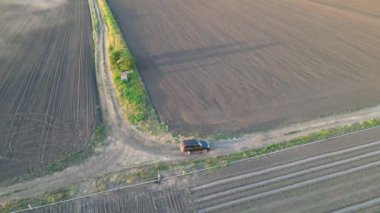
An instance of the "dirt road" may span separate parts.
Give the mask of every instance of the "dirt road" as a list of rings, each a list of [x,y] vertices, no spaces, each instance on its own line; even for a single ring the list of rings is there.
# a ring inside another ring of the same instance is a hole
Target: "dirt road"
[[[108,131],[109,136],[105,142],[105,145],[99,148],[94,155],[81,165],[73,166],[63,171],[29,181],[8,186],[0,187],[0,204],[11,200],[35,196],[45,192],[69,186],[69,185],[82,182],[86,180],[104,175],[108,173],[147,164],[152,164],[159,161],[182,159],[185,157],[178,152],[178,145],[166,145],[164,146],[157,142],[149,139],[124,122],[122,115],[119,109],[110,83],[108,66],[109,66],[106,53],[106,34],[104,22],[100,22],[96,30],[95,37],[97,70],[98,86],[100,102],[104,116],[104,121],[108,127]],[[97,5],[92,0],[89,1],[94,15],[101,21],[101,17]]]
[[[218,170],[212,170],[163,180],[161,184],[152,183],[75,200],[36,209],[28,212],[65,212],[70,211],[93,212],[231,212],[336,212],[358,211],[367,209],[376,210],[380,204],[380,186],[378,179],[380,172],[380,133],[377,129],[367,131],[340,138],[307,145],[235,163]]]
[[[23,198],[35,196],[45,192],[61,188],[112,172],[128,169],[140,165],[149,164],[160,161],[202,157],[223,155],[232,153],[238,151],[250,149],[263,146],[268,144],[277,143],[319,130],[380,117],[380,107],[371,108],[347,114],[315,120],[305,123],[300,123],[269,131],[260,132],[249,135],[237,140],[227,140],[212,144],[215,149],[207,155],[184,156],[179,153],[177,145],[159,144],[155,141],[150,139],[124,123],[114,97],[112,89],[109,82],[107,60],[105,53],[106,46],[104,40],[106,35],[104,30],[104,26],[100,24],[96,31],[96,35],[95,44],[98,48],[96,53],[97,69],[100,103],[103,110],[105,119],[110,129],[110,136],[107,140],[106,146],[99,148],[94,155],[82,165],[74,166],[55,174],[10,186],[0,187],[0,203],[12,200],[18,198]],[[94,13],[99,19],[99,13],[90,0],[90,6],[94,9]],[[295,134],[287,134],[291,132]]]
[[[0,162],[0,182],[26,173],[35,171],[53,160],[61,158],[67,154],[80,151],[85,147],[91,134],[95,130],[96,118],[96,108],[98,101],[94,69],[90,19],[87,2],[74,0],[30,1],[24,1],[2,0],[0,4]]]
[[[300,122],[380,104],[379,64],[380,60],[380,33],[379,2],[368,0],[245,0],[193,1],[171,0],[108,0],[132,53],[135,55],[139,69],[154,105],[161,119],[169,124],[170,129],[186,134],[190,132],[207,133],[226,131],[260,130]]]

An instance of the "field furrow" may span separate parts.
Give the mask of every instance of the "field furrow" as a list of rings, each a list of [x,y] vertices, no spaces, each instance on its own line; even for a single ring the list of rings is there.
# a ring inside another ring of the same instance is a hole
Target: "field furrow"
[[[122,32],[133,55],[148,91],[161,120],[169,124],[170,129],[185,134],[194,133],[207,134],[228,131],[257,131],[310,120],[373,106],[380,104],[380,74],[378,70],[380,58],[380,21],[378,13],[380,6],[379,1],[335,0],[254,0],[218,1],[144,0],[108,0],[110,7],[121,28]]]
[[[96,108],[98,102],[94,68],[91,22],[87,1],[62,0],[29,2],[5,0],[0,2],[0,24],[1,28],[0,51],[0,145],[0,180],[4,180],[37,170],[53,160],[59,159],[70,153],[83,150],[96,126]],[[22,16],[15,16],[15,14],[22,14]]]

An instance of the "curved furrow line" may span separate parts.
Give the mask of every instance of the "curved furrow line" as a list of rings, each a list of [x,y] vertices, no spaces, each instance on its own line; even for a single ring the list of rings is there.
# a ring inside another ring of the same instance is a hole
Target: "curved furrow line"
[[[23,102],[26,97],[27,91],[31,89],[32,85],[31,86],[32,79],[38,70],[37,69],[39,60],[40,60],[47,49],[47,45],[45,45],[38,54],[36,62],[34,64],[29,74],[28,72],[28,79],[25,85],[21,96],[19,100],[17,100],[18,102],[16,109],[14,113],[14,114],[18,114],[20,111],[21,106],[25,105]],[[6,151],[6,152],[10,153],[13,153],[17,147],[15,141],[15,137],[17,136],[18,132],[19,131],[13,131],[11,135],[9,136],[8,141],[8,147]],[[30,37],[28,37],[29,39],[24,40],[29,43],[33,43],[32,41],[36,39],[36,34],[35,33]],[[16,128],[15,127],[15,119],[11,119],[13,120],[10,123],[10,129]],[[49,30],[47,33],[48,37],[53,32]],[[16,64],[13,65],[15,65],[12,69],[16,69]],[[25,125],[24,125],[21,121],[22,126],[27,126]],[[30,105],[26,105],[29,106],[30,108]]]
[[[52,55],[56,54],[56,57],[52,56],[58,61],[55,64],[55,68],[49,72],[53,72],[52,79],[51,83],[52,87],[48,96],[46,110],[45,109],[46,114],[52,115],[54,110],[59,108],[54,106],[58,100],[55,100],[59,91],[59,85],[63,83],[60,78],[63,75],[61,71],[63,56],[63,54],[67,47],[65,44],[68,44],[67,39],[69,31],[69,24],[64,24],[63,30],[61,27],[58,27],[57,32],[58,37],[57,37],[54,50]],[[46,146],[48,140],[47,138],[49,134],[49,129],[47,126],[42,133],[41,135],[40,150],[41,148],[39,160],[41,165],[44,161]],[[69,8],[61,10],[63,14],[58,16],[63,18],[68,17],[69,13]]]

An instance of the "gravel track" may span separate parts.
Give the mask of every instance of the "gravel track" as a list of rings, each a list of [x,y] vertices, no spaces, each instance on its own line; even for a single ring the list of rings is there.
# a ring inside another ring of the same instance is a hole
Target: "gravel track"
[[[369,131],[299,147],[239,162],[222,169],[205,171],[163,180],[161,184],[153,183],[146,184],[65,202],[32,210],[25,212],[63,212],[68,211],[91,212],[228,212],[337,212],[357,211],[366,209],[370,212],[376,210],[380,204],[380,186],[378,182],[380,171],[380,140],[380,132],[374,129]]]
[[[96,54],[98,86],[99,88],[100,103],[104,117],[104,121],[108,127],[109,135],[105,142],[105,146],[100,147],[92,157],[91,157],[83,164],[70,167],[63,171],[29,181],[8,186],[1,187],[0,192],[0,204],[11,200],[36,196],[44,192],[50,191],[85,181],[89,178],[99,177],[106,174],[139,166],[172,159],[183,159],[185,156],[178,152],[178,145],[162,145],[146,137],[124,122],[122,114],[119,110],[111,85],[108,69],[109,65],[107,57],[106,34],[104,22],[99,22],[95,35]],[[92,0],[89,3],[97,19],[101,21],[99,10]]]
[[[108,73],[108,62],[105,53],[106,48],[104,40],[106,36],[104,26],[100,25],[96,33],[99,38],[95,43],[100,49],[96,52],[97,58],[97,68],[99,92],[103,112],[105,116],[105,121],[110,128],[110,136],[107,140],[107,146],[99,149],[95,155],[82,165],[71,167],[55,174],[11,186],[0,188],[0,202],[5,202],[17,198],[36,196],[42,193],[80,182],[92,177],[101,176],[105,174],[130,168],[135,166],[154,163],[159,161],[184,159],[190,157],[179,154],[177,145],[161,145],[137,131],[124,123],[111,88]],[[300,123],[271,131],[256,133],[237,140],[223,141],[212,145],[215,149],[206,156],[213,156],[224,155],[265,145],[280,142],[326,128],[358,122],[378,117],[380,113],[379,106],[351,113],[315,120],[305,123]],[[65,120],[56,121],[55,116],[39,112],[30,112],[26,115],[21,112],[12,114],[8,119],[21,120],[26,118],[45,125],[46,131],[55,132],[57,140],[69,136],[73,137],[85,126],[81,125],[74,129],[72,122]],[[48,134],[45,132],[38,136],[42,145],[47,144]],[[86,77],[86,72],[77,76],[71,75],[71,80],[77,81]],[[28,136],[32,136],[39,127],[28,127]],[[54,103],[54,93],[48,93],[48,104]],[[91,57],[87,62],[81,61],[80,66],[93,64]],[[54,56],[65,55],[68,50],[59,50]],[[59,132],[63,125],[67,129],[65,134]],[[54,72],[57,78],[65,78],[58,72]],[[65,90],[79,92],[73,86]],[[79,55],[91,53],[83,51],[77,51]],[[5,133],[15,135],[9,128]],[[56,108],[50,106],[50,111],[55,112]],[[46,149],[41,147],[41,152],[48,153]],[[290,135],[286,133],[297,131],[297,133]],[[58,84],[62,84],[62,80],[56,80]],[[189,158],[198,158],[197,154]],[[96,15],[100,16],[95,6]],[[79,93],[75,99],[79,101]],[[56,113],[64,115],[64,113],[57,111]],[[87,123],[91,123],[91,119],[87,119]],[[0,83],[6,83],[2,78]],[[86,115],[92,114],[87,110]],[[61,42],[66,42],[62,37]],[[47,159],[43,154],[42,159]],[[6,60],[6,56],[0,60]],[[78,105],[75,109],[81,109]],[[60,145],[55,148],[62,148]],[[359,134],[369,134],[365,132]],[[235,170],[235,174],[240,173]],[[60,101],[65,104],[68,102]]]
[[[0,171],[0,181],[37,170],[51,161],[62,157],[66,154],[82,150],[94,129],[96,121],[96,107],[98,102],[94,70],[90,20],[86,1],[58,0],[48,1],[15,1],[5,0],[0,2],[0,76]]]

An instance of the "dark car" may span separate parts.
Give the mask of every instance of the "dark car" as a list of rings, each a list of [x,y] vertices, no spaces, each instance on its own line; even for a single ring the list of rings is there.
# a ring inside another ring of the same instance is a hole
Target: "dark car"
[[[185,153],[189,154],[192,152],[200,151],[204,152],[208,152],[210,149],[209,143],[207,141],[203,140],[196,140],[192,139],[194,140],[183,140],[185,141],[181,142],[180,147],[181,152],[185,152]]]

